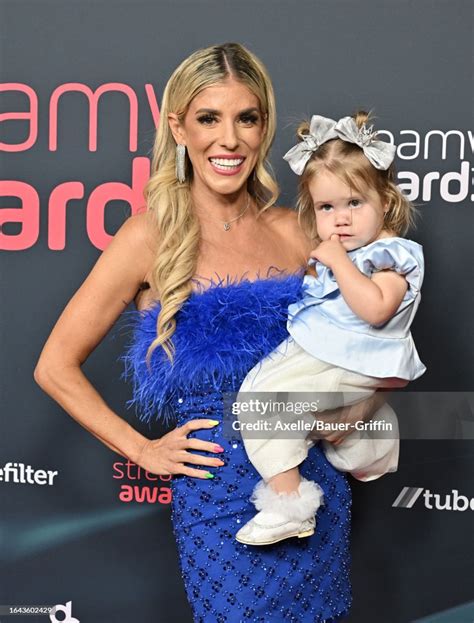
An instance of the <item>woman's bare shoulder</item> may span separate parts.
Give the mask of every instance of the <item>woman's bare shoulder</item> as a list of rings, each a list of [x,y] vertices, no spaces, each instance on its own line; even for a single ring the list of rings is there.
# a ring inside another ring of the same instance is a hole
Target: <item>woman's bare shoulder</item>
[[[268,224],[274,228],[287,241],[293,241],[296,248],[300,249],[305,257],[309,254],[313,247],[310,239],[304,231],[301,226],[298,219],[298,214],[296,210],[292,208],[281,206],[273,206],[267,210],[268,214]]]
[[[273,206],[264,211],[264,213],[267,218],[269,222],[278,226],[282,226],[294,224],[298,224],[298,214],[296,210],[292,208],[283,206]]]
[[[135,249],[142,248],[145,252],[149,251],[155,254],[158,243],[158,229],[151,213],[148,211],[131,215],[121,226],[113,239],[119,244],[132,247]]]

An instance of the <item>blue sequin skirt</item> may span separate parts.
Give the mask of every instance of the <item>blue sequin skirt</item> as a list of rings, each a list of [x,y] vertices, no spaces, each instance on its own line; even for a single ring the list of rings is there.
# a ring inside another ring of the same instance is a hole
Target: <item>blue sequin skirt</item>
[[[210,469],[216,476],[208,481],[179,475],[173,479],[172,521],[178,548],[182,575],[195,623],[291,623],[315,623],[340,621],[349,610],[351,602],[351,588],[349,574],[349,544],[351,493],[346,476],[333,468],[318,445],[310,449],[308,459],[299,467],[302,475],[319,483],[325,494],[325,504],[318,509],[316,533],[307,539],[289,539],[273,545],[256,547],[241,544],[235,540],[235,532],[257,512],[249,500],[252,490],[260,477],[249,462],[241,438],[225,438],[221,424],[213,429],[202,429],[189,435],[220,444],[226,451],[220,456],[225,462],[224,466]],[[176,406],[179,427],[192,418],[206,417],[222,421],[222,393],[210,387],[192,395],[183,395]],[[227,391],[235,389],[229,381]]]

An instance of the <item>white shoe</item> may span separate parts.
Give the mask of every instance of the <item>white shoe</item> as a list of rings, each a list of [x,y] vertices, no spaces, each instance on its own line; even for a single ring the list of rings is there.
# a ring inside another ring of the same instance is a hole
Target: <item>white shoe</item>
[[[268,485],[261,480],[255,488],[251,498],[259,512],[236,533],[236,540],[247,545],[265,545],[272,544],[291,537],[301,538],[311,536],[314,532],[316,523],[315,518],[316,511],[323,502],[323,492],[320,486],[303,478],[297,491],[290,493],[277,493]]]
[[[311,536],[314,532],[316,522],[314,517],[302,522],[294,521],[289,521],[280,515],[266,511],[260,511],[255,517],[245,524],[236,534],[236,540],[243,544],[252,545],[269,545],[291,537],[296,537],[301,538]]]

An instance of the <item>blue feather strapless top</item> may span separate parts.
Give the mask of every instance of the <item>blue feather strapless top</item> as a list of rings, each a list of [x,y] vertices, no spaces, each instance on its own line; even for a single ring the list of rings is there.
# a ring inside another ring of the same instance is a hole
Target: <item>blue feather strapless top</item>
[[[251,281],[245,278],[240,280],[223,279],[213,280],[208,288],[193,292],[176,315],[176,329],[172,338],[175,348],[175,358],[172,366],[161,346],[155,349],[151,358],[151,372],[148,371],[145,359],[148,347],[156,336],[156,328],[160,305],[158,301],[147,309],[124,312],[128,327],[132,328],[132,338],[120,359],[124,364],[123,379],[130,379],[133,387],[132,398],[127,402],[127,406],[134,406],[139,419],[148,423],[154,420],[169,422],[175,420],[172,405],[177,395],[192,394],[203,382],[218,390],[231,379],[236,391],[248,371],[288,336],[286,326],[288,306],[302,297],[303,270],[298,274],[290,274],[280,271],[278,275]]]

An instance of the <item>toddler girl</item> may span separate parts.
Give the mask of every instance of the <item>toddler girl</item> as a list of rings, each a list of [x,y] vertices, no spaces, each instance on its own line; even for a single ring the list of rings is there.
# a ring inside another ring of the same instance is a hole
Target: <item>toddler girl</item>
[[[399,386],[422,375],[426,369],[419,358],[409,329],[419,304],[424,268],[422,246],[402,237],[412,223],[413,207],[396,185],[393,164],[396,147],[376,139],[376,132],[366,126],[368,113],[360,112],[337,121],[316,115],[297,130],[300,142],[284,156],[295,173],[301,176],[297,205],[300,221],[312,238],[320,241],[307,264],[314,267],[316,275],[306,274],[303,281],[303,298],[288,308],[288,339],[249,372],[240,389],[237,402],[246,402],[245,392],[274,392],[265,396],[276,396],[275,392],[309,392],[317,398],[317,412],[352,404],[373,394],[378,388]],[[247,413],[241,419],[243,440],[250,459],[263,479],[256,486],[251,498],[259,512],[237,532],[236,539],[242,543],[256,545],[270,544],[292,536],[304,537],[314,533],[315,514],[323,499],[323,491],[317,483],[300,477],[298,468],[314,442],[305,435],[283,439],[267,429],[265,438],[251,438],[248,424],[257,416]],[[372,480],[397,469],[399,444],[396,416],[388,405],[383,406],[370,423],[379,420],[390,433],[389,438],[373,438],[356,430],[339,443],[322,442],[326,457],[338,469],[350,472],[360,480]],[[300,419],[305,425],[316,422],[314,414],[307,412]]]

